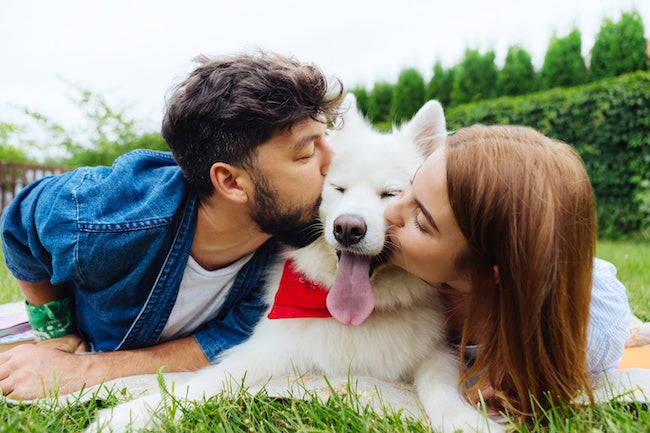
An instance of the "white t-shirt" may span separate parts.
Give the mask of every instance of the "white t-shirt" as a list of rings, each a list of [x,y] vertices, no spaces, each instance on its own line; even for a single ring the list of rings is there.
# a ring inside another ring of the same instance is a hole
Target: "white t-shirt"
[[[212,271],[204,270],[193,258],[189,256],[180,285],[178,296],[165,326],[160,337],[160,342],[187,336],[196,330],[199,326],[216,317],[228,294],[238,273],[245,264],[253,257],[252,253],[226,267]]]

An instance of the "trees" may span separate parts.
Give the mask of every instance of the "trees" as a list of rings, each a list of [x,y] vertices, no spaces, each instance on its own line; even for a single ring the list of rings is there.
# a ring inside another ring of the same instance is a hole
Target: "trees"
[[[160,134],[156,132],[143,133],[138,131],[135,121],[126,114],[125,110],[111,108],[103,97],[90,91],[75,87],[77,98],[75,102],[80,109],[85,120],[85,125],[79,130],[65,127],[43,114],[24,108],[24,113],[38,129],[37,138],[26,133],[25,129],[0,122],[0,159],[6,161],[26,162],[31,159],[24,149],[39,150],[46,155],[45,161],[39,161],[47,165],[73,167],[99,165],[111,165],[117,157],[131,150],[142,148],[156,150],[170,150]],[[15,142],[20,143],[20,148],[12,147]]]
[[[549,44],[541,71],[540,70],[541,86],[544,89],[550,89],[556,87],[567,87],[582,84],[586,82],[586,66],[581,51],[581,32],[577,29],[575,29],[566,36],[562,38],[553,35]]]
[[[21,128],[13,124],[0,121],[0,161],[11,162],[28,162],[29,158],[24,149],[18,147],[10,141],[13,135],[14,137],[16,133],[20,132]]]
[[[604,20],[591,53],[591,70],[588,70],[582,52],[582,34],[576,27],[564,37],[553,36],[549,42],[542,67],[537,71],[532,63],[531,56],[523,47],[516,45],[509,47],[503,67],[499,70],[496,65],[494,50],[483,54],[475,49],[466,49],[461,62],[447,69],[437,60],[434,65],[431,78],[425,88],[425,100],[437,98],[446,108],[495,97],[520,95],[556,87],[569,87],[584,84],[589,81],[650,68],[644,29],[641,17],[637,11],[622,13],[619,22],[615,23],[608,19]],[[419,93],[403,98],[400,94],[408,91],[406,82],[410,74],[414,88],[420,89],[419,74],[414,68],[402,71],[389,97],[390,82],[377,83],[368,95],[367,106],[363,105],[364,98],[358,97],[362,110],[366,110],[371,121],[382,126],[393,121],[400,122],[415,112],[414,106],[420,101]],[[357,94],[357,88],[352,91]]]
[[[648,131],[650,116],[650,71],[638,71],[617,77],[605,79],[569,88],[556,88],[523,96],[498,98],[446,109],[445,116],[449,130],[477,123],[490,124],[513,124],[530,126],[553,138],[560,139],[574,146],[583,159],[590,177],[596,199],[599,235],[611,237],[634,233],[641,229],[650,234],[650,138]]]
[[[390,107],[390,116],[393,121],[399,124],[403,121],[411,118],[425,102],[425,84],[422,75],[415,68],[410,68],[402,71],[399,76],[397,82],[393,88],[392,97]]]
[[[590,66],[593,79],[612,77],[639,70],[646,70],[648,66],[647,44],[643,22],[638,12],[633,11],[621,14],[620,20],[616,23],[609,19],[604,19],[592,49]]]
[[[451,93],[454,81],[455,68],[444,69],[440,61],[438,61],[434,64],[432,79],[428,82],[426,97],[427,100],[434,99],[438,100],[443,106],[447,106],[451,104]]]
[[[497,94],[500,96],[513,96],[533,92],[536,88],[536,73],[529,53],[519,45],[509,47],[506,57],[504,65],[498,76],[497,83]]]
[[[376,82],[371,91],[368,98],[368,110],[367,114],[370,120],[374,123],[391,122],[390,114],[390,110],[393,91],[393,87],[390,83],[383,81],[385,82]]]
[[[495,91],[498,71],[495,62],[495,55],[494,51],[489,51],[483,56],[479,51],[474,49],[467,49],[461,62],[457,67],[454,76],[454,82],[451,94],[451,104],[456,105],[477,100],[489,98],[495,96]]]
[[[439,60],[435,62],[430,80],[425,87],[423,76],[414,67],[403,70],[395,84],[385,81],[375,82],[372,88],[360,85],[349,90],[356,95],[358,108],[378,127],[389,130],[393,122],[400,122],[408,118],[428,99],[438,99],[446,109],[462,104],[502,96],[512,96],[555,87],[575,86],[586,82],[639,70],[647,70],[650,66],[646,48],[645,30],[639,12],[623,12],[618,22],[604,19],[591,51],[590,69],[588,73],[582,54],[581,32],[576,29],[562,39],[554,35],[550,40],[542,68],[536,73],[529,53],[519,45],[509,47],[503,67],[499,70],[495,63],[495,54],[492,50],[484,54],[476,50],[466,49],[460,64],[445,68]],[[60,149],[55,158],[49,158],[48,163],[68,166],[110,164],[118,155],[139,147],[166,150],[167,146],[159,133],[142,133],[125,111],[111,108],[102,97],[82,89],[76,89],[79,96],[76,102],[84,116],[87,126],[79,132],[66,129],[41,114],[24,110],[41,129],[38,142],[24,126],[4,123],[0,120],[0,159],[20,162],[29,160],[36,146]]]
[[[349,92],[355,95],[358,110],[365,116],[368,116],[369,96],[368,92],[365,87],[361,86],[354,87]]]

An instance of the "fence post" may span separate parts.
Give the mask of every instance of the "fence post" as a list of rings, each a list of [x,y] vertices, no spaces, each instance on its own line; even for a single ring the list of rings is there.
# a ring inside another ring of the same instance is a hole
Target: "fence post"
[[[0,196],[1,205],[0,212],[4,209],[15,196],[25,187],[30,183],[43,177],[54,174],[59,174],[68,170],[63,167],[53,167],[11,162],[0,161]]]

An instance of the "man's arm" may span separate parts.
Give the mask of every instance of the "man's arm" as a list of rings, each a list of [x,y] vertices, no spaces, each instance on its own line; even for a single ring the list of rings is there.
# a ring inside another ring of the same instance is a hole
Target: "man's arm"
[[[82,352],[83,343],[79,337],[74,334],[69,334],[62,337],[42,340],[38,345],[22,345],[0,354],[0,388],[4,394],[16,399],[30,399],[44,397],[56,387],[60,395],[80,390],[84,385],[91,386],[117,378],[140,374],[154,373],[164,365],[169,372],[194,370],[210,363],[193,337],[189,337],[146,348],[113,352],[93,353],[70,353],[75,351]],[[62,286],[54,286],[48,282],[30,283],[18,280],[18,284],[28,303],[32,305],[42,305],[55,300],[65,298],[68,294]]]
[[[47,347],[27,344],[18,346],[6,352],[0,354],[0,388],[3,394],[15,399],[32,399],[51,395],[52,389],[57,389],[59,394],[66,394],[81,389],[84,385],[88,387],[117,378],[134,375],[155,373],[160,367],[165,366],[165,372],[191,371],[210,364],[194,337],[186,337],[147,348],[101,353],[74,354]]]
[[[68,291],[62,286],[55,286],[48,282],[30,283],[25,281],[17,280],[16,281],[26,300],[28,302],[32,305],[42,305],[55,300],[68,296]]]

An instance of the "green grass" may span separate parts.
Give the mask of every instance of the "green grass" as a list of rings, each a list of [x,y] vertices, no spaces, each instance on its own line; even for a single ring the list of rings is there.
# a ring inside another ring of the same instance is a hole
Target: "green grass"
[[[315,433],[340,432],[433,433],[432,429],[423,421],[403,416],[399,411],[388,409],[377,411],[359,403],[353,394],[334,394],[325,401],[314,395],[305,399],[283,399],[271,397],[261,391],[255,395],[242,392],[232,397],[220,396],[197,402],[184,403],[175,401],[159,409],[145,431],[171,433],[233,432],[252,433]],[[545,411],[529,424],[518,427],[513,431],[523,433],[560,432],[650,432],[650,412],[646,403],[618,403],[613,401],[589,407],[574,407],[558,404]],[[64,407],[58,407],[51,404],[11,406],[0,402],[0,431],[8,433],[37,432],[49,433],[62,432],[78,432],[88,426],[96,410],[114,405],[121,397],[110,395],[107,402],[93,399],[85,403],[72,403]],[[174,413],[182,413],[183,419],[172,421]]]
[[[362,405],[351,394],[343,395],[334,393],[327,400],[323,400],[314,395],[306,399],[282,399],[271,397],[262,391],[254,395],[242,393],[233,398],[222,398],[214,397],[202,402],[182,407],[183,417],[180,421],[170,421],[171,417],[163,417],[155,431],[168,432],[311,432],[329,432],[333,431],[360,432],[431,432],[426,424],[411,418],[401,417],[398,411],[387,409],[381,414],[367,406]]]
[[[23,299],[20,291],[15,280],[4,264],[4,258],[0,249],[0,258],[1,262],[0,269],[0,304],[16,301]]]
[[[159,421],[153,432],[239,432],[246,433],[267,432],[271,433],[288,432],[314,433],[327,432],[432,432],[427,424],[418,420],[402,418],[398,412],[389,410],[381,414],[355,400],[352,393],[345,395],[334,394],[327,401],[315,397],[305,400],[277,399],[261,393],[255,395],[244,394],[227,398],[213,398],[197,403],[183,404],[176,402],[158,412]],[[623,403],[609,402],[590,407],[569,407],[559,404],[542,414],[529,425],[519,427],[516,431],[521,433],[544,432],[650,432],[650,411],[645,403]],[[75,402],[60,408],[51,404],[14,406],[0,401],[0,432],[32,432],[36,433],[67,432],[78,432],[90,423],[97,409],[114,405],[122,397],[113,395],[102,402],[93,398],[86,402]],[[601,241],[596,255],[617,265],[619,279],[626,285],[633,311],[644,320],[650,320],[650,243],[627,241]],[[17,286],[4,266],[0,266],[0,303],[22,299]],[[181,420],[171,421],[170,414],[180,410],[184,416]]]
[[[597,256],[612,263],[616,266],[618,271],[617,276],[626,286],[632,311],[640,318],[646,321],[650,321],[650,242],[622,241],[602,241],[598,243],[597,252]]]

